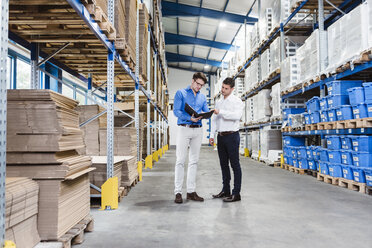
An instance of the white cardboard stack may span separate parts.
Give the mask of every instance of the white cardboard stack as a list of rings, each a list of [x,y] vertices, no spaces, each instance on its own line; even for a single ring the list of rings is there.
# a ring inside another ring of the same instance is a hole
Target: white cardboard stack
[[[30,179],[22,177],[6,177],[6,210],[5,215],[6,219],[5,224],[5,239],[13,241],[17,247],[24,248],[31,248],[41,241],[37,229],[38,199],[39,188],[37,183]]]
[[[369,38],[368,43],[369,48],[372,48],[372,0],[368,0],[366,1],[368,5],[367,8],[368,6],[368,40]]]
[[[54,92],[47,90],[8,90],[8,116],[7,121],[9,147],[7,145],[7,175],[17,177],[29,177],[37,181],[39,185],[39,207],[37,224],[41,240],[56,240],[89,214],[90,208],[88,172],[92,170],[90,157],[79,155],[76,150],[84,147],[82,133],[79,127],[79,116],[75,109],[78,102]]]
[[[272,109],[272,114],[271,119],[280,118],[281,116],[281,100],[280,93],[281,85],[282,84],[278,83],[274,85],[273,84],[272,89],[270,95],[271,96],[271,100],[270,105]]]
[[[260,146],[259,143],[259,131],[252,131],[251,135],[252,137],[252,153],[251,157],[257,159],[259,155]]]
[[[332,71],[342,64],[355,58],[359,58],[360,53],[365,50],[372,47],[372,44],[368,44],[372,38],[368,37],[372,35],[372,25],[369,25],[369,20],[371,23],[372,6],[372,0],[370,4],[366,2],[357,7],[350,12],[339,19],[328,28],[328,40],[329,62],[329,66],[327,70]]]
[[[261,63],[260,67],[261,71],[260,73],[261,77],[261,81],[266,80],[269,76],[269,74],[271,70],[270,53],[270,49],[266,49],[262,54],[260,57]]]
[[[271,91],[270,89],[262,89],[258,94],[253,97],[254,98],[253,102],[254,106],[254,122],[267,122],[270,118],[272,114],[272,111],[270,105],[271,99],[270,95]]]
[[[260,132],[260,143],[261,157],[263,161],[268,160],[269,151],[272,150],[281,150],[282,148],[282,137],[281,130],[279,130],[269,129],[272,127],[264,127]],[[270,161],[273,162],[275,161]]]
[[[300,67],[297,61],[297,55],[295,56],[287,57],[286,59],[282,61],[281,66],[281,75],[280,73],[281,79],[281,92],[282,92],[297,84],[298,84],[300,75]]]

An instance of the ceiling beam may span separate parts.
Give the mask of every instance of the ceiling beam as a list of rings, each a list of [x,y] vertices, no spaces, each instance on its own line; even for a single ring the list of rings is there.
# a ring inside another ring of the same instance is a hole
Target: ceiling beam
[[[167,62],[187,62],[205,64],[212,66],[219,67],[223,66],[221,61],[209,60],[201,58],[184,55],[166,52],[166,56]]]
[[[175,16],[175,17],[180,16],[201,16],[215,19],[229,21],[243,24],[246,19],[247,24],[253,25],[259,19],[252,17],[224,12],[205,8],[198,7],[177,3],[162,0],[162,13],[164,17]]]
[[[204,39],[191,37],[192,36],[176,35],[178,34],[168,33],[166,31],[165,36],[165,41],[166,45],[179,45],[186,44],[197,45],[215,48],[223,50],[228,50],[235,46],[231,45],[233,44],[218,42],[211,40]]]
[[[193,72],[198,72],[198,70],[195,70],[190,68],[186,68],[178,66],[172,65],[168,65],[169,68],[177,69],[182,70]],[[210,75],[216,75],[216,72],[206,71],[205,70],[201,72],[205,73],[203,74]]]

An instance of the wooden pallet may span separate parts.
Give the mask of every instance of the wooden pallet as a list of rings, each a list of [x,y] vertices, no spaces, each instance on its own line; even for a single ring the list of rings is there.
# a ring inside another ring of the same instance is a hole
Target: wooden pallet
[[[303,174],[307,173],[307,169],[303,169],[291,166],[290,165],[288,170],[296,174],[305,175]]]
[[[317,179],[318,181],[322,181],[326,183],[334,185],[338,185],[339,181],[339,178],[332,177],[328,175],[323,175],[325,174],[318,173],[317,175]]]
[[[307,175],[314,176],[312,177],[317,177],[318,173],[318,171],[312,170],[311,171],[310,169],[306,171]]]
[[[340,178],[339,180],[339,184],[338,184],[340,187],[347,188],[351,190],[357,191],[361,193],[366,193],[366,185],[365,183],[361,183],[350,180],[344,179],[345,178]]]
[[[366,194],[368,195],[372,195],[372,187],[370,186],[366,186]]]

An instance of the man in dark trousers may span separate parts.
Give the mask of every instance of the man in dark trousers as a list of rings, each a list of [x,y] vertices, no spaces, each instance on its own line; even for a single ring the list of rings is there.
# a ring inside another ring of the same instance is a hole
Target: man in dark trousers
[[[241,179],[242,177],[239,159],[239,146],[240,142],[239,129],[240,120],[242,116],[244,106],[241,99],[232,94],[235,84],[234,80],[231,78],[226,78],[223,82],[221,91],[223,98],[217,101],[215,105],[215,110],[212,119],[211,137],[209,141],[213,147],[215,134],[217,131],[217,144],[218,152],[222,174],[223,186],[222,191],[218,194],[213,196],[213,198],[224,198],[223,202],[233,202],[241,200],[240,192],[241,188]],[[231,195],[230,186],[231,175],[230,173],[229,162],[230,162],[234,175],[234,187]]]
[[[175,203],[183,203],[182,194],[182,189],[184,177],[184,164],[188,154],[189,156],[189,160],[187,172],[187,200],[199,201],[200,202],[204,201],[204,199],[196,194],[196,174],[202,140],[203,131],[201,117],[195,118],[185,111],[185,103],[189,104],[197,113],[204,112],[209,112],[209,110],[205,95],[200,92],[201,88],[207,83],[207,79],[202,72],[198,72],[193,75],[191,85],[186,88],[177,91],[174,98],[174,113],[177,118],[178,129],[176,149],[175,181],[175,187],[174,191],[175,195]]]

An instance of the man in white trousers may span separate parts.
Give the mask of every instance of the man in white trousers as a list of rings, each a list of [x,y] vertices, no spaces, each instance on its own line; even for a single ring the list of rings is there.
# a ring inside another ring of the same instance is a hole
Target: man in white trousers
[[[175,195],[175,203],[183,203],[182,194],[182,190],[184,175],[184,165],[189,149],[189,162],[187,172],[187,199],[195,201],[205,201],[202,197],[198,196],[196,192],[196,174],[203,133],[202,126],[201,117],[195,118],[189,115],[185,110],[185,103],[189,104],[197,113],[209,111],[205,95],[200,92],[201,88],[207,83],[207,79],[202,72],[196,72],[193,76],[191,85],[186,88],[177,91],[174,98],[174,113],[177,118],[178,132],[176,150],[175,181],[175,187],[174,191]]]
[[[223,202],[231,202],[240,201],[241,199],[240,193],[242,176],[239,158],[239,146],[240,142],[239,129],[239,125],[243,112],[244,105],[241,99],[232,94],[235,84],[234,80],[231,78],[226,78],[223,82],[221,92],[224,97],[216,102],[215,107],[214,114],[212,118],[211,135],[209,142],[213,147],[214,141],[214,136],[216,132],[218,133],[217,140],[217,144],[218,152],[222,174],[223,187],[221,192],[216,195],[213,195],[213,198],[224,198]],[[234,187],[231,195],[230,186],[231,175],[230,172],[229,161],[234,174]]]

